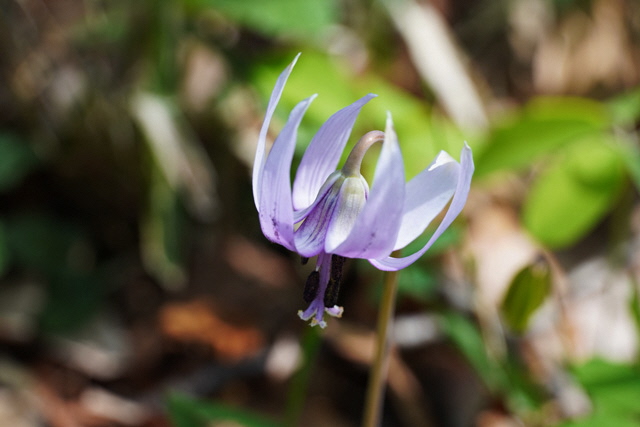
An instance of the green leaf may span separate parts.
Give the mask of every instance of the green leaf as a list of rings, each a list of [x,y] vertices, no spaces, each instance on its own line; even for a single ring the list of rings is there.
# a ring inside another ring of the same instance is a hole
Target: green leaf
[[[454,312],[450,312],[443,316],[443,327],[447,335],[459,349],[473,367],[475,372],[482,378],[485,383],[492,391],[504,390],[509,386],[509,381],[505,371],[494,359],[490,358],[487,352],[483,338],[478,328],[470,320],[459,314]]]
[[[516,413],[523,412],[529,412],[538,407],[542,401],[540,390],[528,377],[527,373],[522,370],[520,364],[508,357],[501,361],[489,354],[490,349],[483,339],[480,329],[470,320],[455,312],[449,312],[443,318],[444,322],[443,327],[448,336],[457,346],[492,393],[497,394],[502,394],[509,408]]]
[[[0,163],[0,191],[5,191],[9,190],[21,182],[24,177],[37,165],[37,159],[29,146],[15,135],[6,133],[0,133],[0,159],[3,159]]]
[[[501,314],[504,321],[514,332],[521,333],[525,331],[531,315],[535,312],[547,297],[551,289],[551,277],[548,265],[543,260],[532,265],[527,266],[520,271],[513,279],[505,296],[500,307]]]
[[[636,141],[629,137],[620,135],[617,137],[618,147],[621,153],[621,157],[623,160],[628,173],[632,180],[637,190],[640,191],[640,148],[637,144]]]
[[[75,248],[81,249],[86,242],[85,236],[76,226],[45,214],[37,213],[29,213],[16,216],[6,222],[7,239],[14,260],[22,267],[37,273],[50,276],[65,270],[73,270],[81,266],[78,257],[70,256]]]
[[[493,129],[484,145],[484,151],[476,153],[476,173],[477,177],[499,170],[510,170],[519,169],[530,165],[533,160],[592,134],[599,133],[609,125],[609,114],[604,106],[594,101],[580,98],[537,98],[526,106],[521,111]]]
[[[568,426],[594,426],[598,425],[633,426],[638,425],[640,414],[640,372],[636,367],[608,362],[603,360],[595,359],[573,369],[577,379],[584,387],[592,400],[593,412],[588,418],[564,424]]]
[[[199,400],[180,394],[175,393],[170,395],[168,400],[171,419],[175,427],[205,427],[211,424],[212,421],[230,421],[233,425],[237,425],[245,427],[275,427],[279,424],[252,413],[247,410],[232,407],[224,404]]]
[[[415,264],[403,270],[398,279],[398,296],[409,296],[416,299],[423,300],[427,300],[431,298],[438,288],[437,280],[431,272],[422,266]]]
[[[339,14],[338,2],[334,0],[273,0],[269,1],[257,0],[185,0],[185,2],[197,7],[209,7],[218,11],[230,19],[248,28],[272,37],[279,37],[286,36],[318,41],[325,35],[328,28],[338,22]]]
[[[184,284],[185,276],[184,266],[185,260],[184,244],[186,236],[187,225],[186,216],[179,195],[172,189],[158,170],[154,169],[152,174],[148,205],[142,220],[141,231],[141,247],[143,260],[148,271],[167,288],[174,289],[178,288]]]
[[[628,92],[618,96],[608,102],[608,106],[614,122],[621,125],[631,125],[639,120],[640,120],[640,86]]]
[[[11,259],[11,255],[9,247],[8,238],[4,222],[0,222],[0,276],[4,275],[10,265]]]
[[[50,333],[63,333],[75,330],[81,327],[96,314],[103,303],[107,292],[106,277],[98,272],[91,272],[83,274],[71,273],[67,271],[61,271],[48,279],[47,300],[43,311],[40,317],[40,325],[43,331]]]
[[[541,242],[551,248],[567,247],[585,235],[610,209],[619,196],[624,184],[624,167],[618,152],[613,149],[606,136],[602,135],[573,145],[534,182],[523,206],[523,224]]]
[[[104,300],[107,289],[106,285],[108,277],[113,277],[114,271],[103,271],[95,268],[93,249],[83,231],[75,225],[42,213],[31,213],[17,216],[6,222],[7,238],[13,261],[21,268],[32,274],[42,276],[47,286],[46,291],[47,300],[40,316],[41,328],[48,332],[65,332],[81,326],[95,313]]]

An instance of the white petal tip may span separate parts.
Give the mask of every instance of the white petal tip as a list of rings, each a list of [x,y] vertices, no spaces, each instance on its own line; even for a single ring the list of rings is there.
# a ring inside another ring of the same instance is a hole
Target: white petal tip
[[[318,321],[316,317],[315,316],[316,312],[314,310],[310,315],[306,316],[305,316],[303,311],[299,310],[297,314],[303,321],[307,321],[311,318],[309,325],[313,327],[316,326],[320,326],[320,328],[324,329],[327,325],[325,321],[324,320]]]
[[[335,305],[332,307],[325,307],[325,312],[333,317],[340,318],[341,318],[344,311],[344,308],[340,306]]]

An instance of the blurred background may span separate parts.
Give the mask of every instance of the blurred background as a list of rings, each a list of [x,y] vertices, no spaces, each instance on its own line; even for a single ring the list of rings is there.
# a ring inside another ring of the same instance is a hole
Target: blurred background
[[[262,237],[251,193],[250,173],[258,133],[276,77],[298,52],[302,52],[276,111],[269,139],[273,140],[296,102],[318,92],[300,129],[297,161],[322,121],[370,91],[378,94],[357,119],[351,144],[366,131],[383,128],[387,110],[393,115],[410,179],[444,149],[457,159],[464,140],[473,148],[477,174],[463,215],[419,262],[402,271],[383,426],[637,426],[640,422],[640,379],[638,344],[640,332],[640,3],[635,0],[172,0],[0,0],[0,426],[359,426],[383,276],[365,261],[348,261],[340,302],[346,314],[323,330],[310,328],[295,315],[303,307],[302,288],[311,266]],[[377,156],[369,155],[364,174],[370,178]],[[407,253],[424,244],[428,232]]]

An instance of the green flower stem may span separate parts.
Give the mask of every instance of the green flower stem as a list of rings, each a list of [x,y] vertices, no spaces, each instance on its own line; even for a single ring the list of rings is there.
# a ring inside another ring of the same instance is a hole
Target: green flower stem
[[[384,392],[386,381],[389,362],[389,355],[392,344],[389,332],[392,327],[393,323],[398,282],[399,271],[392,271],[384,273],[384,287],[379,314],[377,328],[377,333],[376,352],[374,362],[370,369],[369,382],[367,392],[362,427],[378,427],[380,424],[383,406]]]

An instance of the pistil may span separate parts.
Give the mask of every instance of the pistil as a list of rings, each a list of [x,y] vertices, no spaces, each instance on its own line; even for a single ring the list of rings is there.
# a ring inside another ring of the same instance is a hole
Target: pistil
[[[385,134],[381,131],[370,131],[361,137],[350,153],[342,169],[343,174],[346,176],[359,176],[361,167],[362,160],[367,151],[373,144],[384,140]]]

